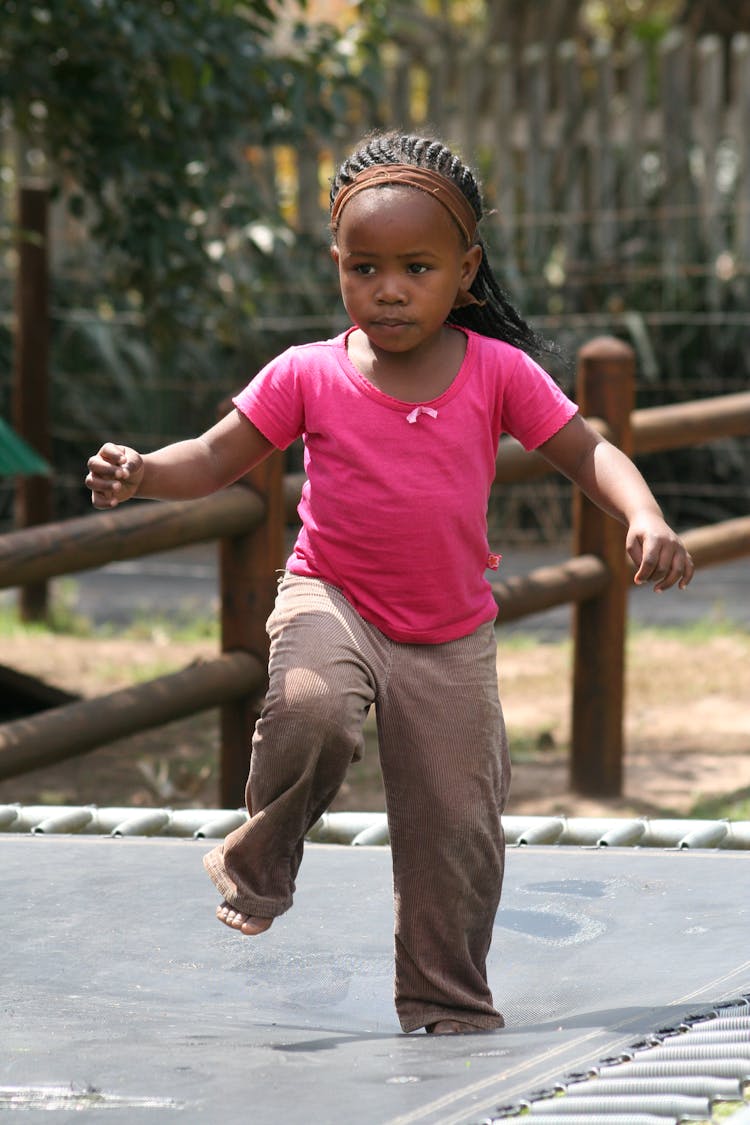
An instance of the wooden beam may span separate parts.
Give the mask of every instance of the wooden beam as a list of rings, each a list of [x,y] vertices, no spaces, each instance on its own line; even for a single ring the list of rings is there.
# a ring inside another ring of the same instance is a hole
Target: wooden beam
[[[500,612],[498,620],[499,625],[564,604],[580,602],[603,592],[611,578],[604,561],[592,555],[573,558],[556,566],[537,568],[524,575],[492,583],[492,590]]]
[[[609,581],[596,596],[578,603],[573,610],[574,652],[571,781],[574,790],[591,796],[616,796],[622,792],[623,772],[624,660],[627,590],[629,577],[625,547],[625,528],[600,510],[576,489],[574,493],[574,555],[596,555],[608,569]],[[593,414],[605,420],[611,428],[614,443],[630,456],[632,449],[630,421],[635,391],[635,353],[630,346],[608,336],[594,339],[580,350],[578,362],[577,401],[584,415]]]
[[[0,726],[0,779],[6,779],[83,754],[117,739],[218,706],[228,700],[250,695],[257,691],[263,679],[264,669],[258,661],[247,653],[231,653],[189,666],[181,671],[95,698],[69,704]]]
[[[102,566],[110,562],[139,557],[192,543],[208,541],[245,532],[263,520],[264,503],[250,490],[240,484],[201,500],[151,503],[138,501],[116,510],[53,523],[0,536],[0,588]]]
[[[12,416],[16,433],[47,461],[51,460],[51,443],[49,417],[49,336],[50,332],[48,283],[48,193],[45,187],[22,185],[18,191],[17,279],[15,288],[14,363],[12,394]],[[18,477],[15,488],[15,522],[18,527],[24,528],[49,522],[52,514],[52,496],[50,478],[44,475]],[[47,618],[48,592],[45,579],[32,580],[27,574],[19,592],[19,609],[22,620],[39,621]]]

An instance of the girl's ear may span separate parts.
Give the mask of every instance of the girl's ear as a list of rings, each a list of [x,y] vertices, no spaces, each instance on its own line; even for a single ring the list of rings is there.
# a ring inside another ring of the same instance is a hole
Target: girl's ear
[[[462,265],[461,282],[461,288],[468,290],[473,282],[476,276],[482,261],[483,251],[481,245],[475,243],[465,253]]]
[[[334,243],[330,247],[330,254],[334,262],[338,267],[340,255],[338,247]]]
[[[483,306],[486,302],[478,299],[470,292],[470,288],[474,281],[482,261],[483,251],[481,245],[475,244],[469,248],[464,256],[461,267],[461,279],[453,306],[453,310],[473,305]]]

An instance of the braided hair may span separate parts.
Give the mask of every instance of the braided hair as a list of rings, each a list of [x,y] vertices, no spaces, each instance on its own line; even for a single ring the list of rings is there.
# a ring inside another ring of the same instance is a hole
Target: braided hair
[[[479,222],[485,213],[480,188],[474,173],[447,147],[437,139],[393,131],[369,135],[363,144],[342,163],[332,181],[330,200],[332,206],[340,189],[366,168],[396,163],[409,164],[429,169],[450,179],[465,195]],[[482,261],[469,291],[482,303],[451,310],[446,323],[465,327],[487,336],[499,339],[533,354],[556,351],[555,347],[540,337],[517,311],[492,271],[483,241],[479,237],[476,242],[482,249]]]

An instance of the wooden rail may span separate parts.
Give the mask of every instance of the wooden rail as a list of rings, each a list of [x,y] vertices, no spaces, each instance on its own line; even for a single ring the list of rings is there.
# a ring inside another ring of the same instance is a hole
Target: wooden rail
[[[277,572],[284,564],[284,525],[293,520],[304,476],[284,473],[282,456],[276,453],[241,483],[201,501],[172,503],[135,503],[111,512],[24,529],[0,536],[0,588],[41,582],[49,578],[200,541],[220,541],[222,655],[215,660],[97,699],[79,701],[0,727],[0,779],[91,750],[117,738],[211,707],[221,708],[220,802],[226,807],[242,804],[250,733],[265,684],[266,649],[265,622],[273,604]],[[493,583],[501,624],[566,603],[573,606],[574,657],[571,774],[576,789],[590,795],[618,795],[622,790],[624,662],[627,591],[632,572],[624,550],[624,529],[576,492],[573,557],[559,566],[538,568],[526,576]],[[635,377],[634,351],[617,340],[603,338],[590,342],[579,354],[577,397],[583,413],[629,454],[694,445],[726,436],[750,434],[750,392],[649,410],[632,411]],[[692,530],[683,536],[699,567],[750,555],[750,516]],[[525,480],[553,471],[539,455],[525,453],[516,441],[502,440],[497,459],[497,484]]]
[[[180,671],[96,698],[78,701],[0,726],[0,778],[8,778],[82,754],[114,740],[262,691],[265,669],[258,659],[245,652],[225,653],[212,660],[195,663]]]
[[[32,527],[0,536],[0,588],[16,586],[97,567],[111,562],[135,558],[193,543],[233,537],[251,531],[264,521],[265,504],[257,494],[240,485],[202,500],[156,503],[138,502],[114,511]]]

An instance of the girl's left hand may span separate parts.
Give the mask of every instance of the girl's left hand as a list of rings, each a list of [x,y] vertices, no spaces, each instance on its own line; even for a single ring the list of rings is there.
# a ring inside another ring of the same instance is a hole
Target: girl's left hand
[[[638,585],[654,582],[654,592],[661,592],[677,584],[679,589],[684,589],[692,579],[695,567],[692,558],[682,542],[661,517],[655,513],[645,512],[635,516],[629,525],[626,542],[626,549],[637,569],[633,581]]]

